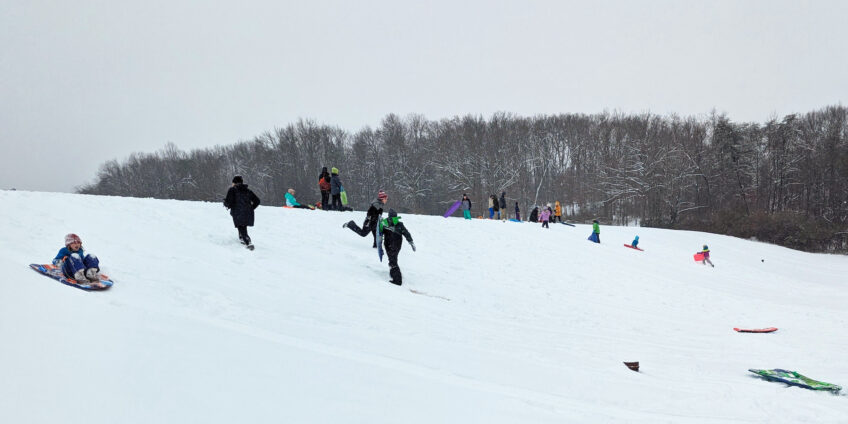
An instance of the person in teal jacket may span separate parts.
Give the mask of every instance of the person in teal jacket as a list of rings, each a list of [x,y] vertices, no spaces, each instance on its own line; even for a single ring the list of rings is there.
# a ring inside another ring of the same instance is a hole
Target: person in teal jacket
[[[286,201],[286,205],[293,208],[298,208],[313,209],[310,207],[305,205],[299,204],[296,200],[294,196],[295,191],[293,188],[289,188],[285,196]]]

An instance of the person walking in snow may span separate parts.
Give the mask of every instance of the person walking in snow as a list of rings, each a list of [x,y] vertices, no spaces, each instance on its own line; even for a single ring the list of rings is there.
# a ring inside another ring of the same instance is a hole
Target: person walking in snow
[[[599,235],[600,233],[599,227],[599,223],[597,219],[596,219],[594,220],[593,221],[593,231],[589,238],[589,240],[594,242],[596,243],[600,243]]]
[[[294,196],[295,192],[294,188],[289,188],[285,196],[286,204],[289,207],[296,208],[313,209],[312,207],[298,203]]]
[[[506,221],[507,217],[507,206],[505,196],[505,190],[501,195],[499,200],[499,204],[500,218],[502,221]]]
[[[518,222],[519,221],[521,220],[520,215],[520,211],[518,202],[515,202],[515,218]]]
[[[379,190],[377,197],[371,204],[367,212],[366,217],[361,228],[352,220],[344,224],[343,223],[343,228],[348,228],[362,237],[365,237],[370,232],[372,233],[374,240],[372,247],[376,248],[376,231],[383,211],[383,207],[387,201],[387,195],[384,190]]]
[[[318,184],[321,195],[321,206],[322,210],[329,210],[329,204],[331,188],[331,176],[327,169],[327,167],[323,167],[320,176],[319,174]]]
[[[408,241],[413,251],[417,251],[411,235],[404,225],[400,220],[401,219],[393,209],[389,209],[388,218],[380,221],[380,229],[383,235],[383,241],[386,253],[388,257],[388,262],[390,269],[390,282],[399,286],[402,285],[402,275],[397,260],[399,252],[401,249],[404,237]]]
[[[470,200],[467,195],[468,194],[463,194],[462,202],[461,205],[463,213],[464,218],[468,220],[471,220],[471,212],[472,204]]]
[[[708,263],[714,268],[714,264],[711,262],[710,257],[710,251],[707,245],[704,245],[702,251],[700,252],[703,256],[702,264],[705,265]]]
[[[244,184],[242,176],[236,175],[232,181],[232,185],[228,190],[227,194],[224,200],[224,206],[230,210],[234,225],[238,230],[240,242],[250,248],[252,245],[251,239],[248,234],[247,227],[254,225],[254,211],[260,204],[260,199],[249,189],[247,184]]]
[[[331,169],[332,173],[330,183],[331,187],[332,205],[331,209],[341,211],[342,207],[341,197],[342,183],[339,176],[339,170],[334,167]]]
[[[555,204],[553,221],[555,224],[558,220],[561,224],[562,220],[562,209],[561,205],[559,201],[556,201]]]
[[[104,287],[100,280],[100,275],[99,260],[94,254],[87,253],[83,250],[80,237],[74,233],[66,234],[64,239],[65,247],[61,248],[56,256],[52,261],[53,265],[61,268],[65,277],[75,280],[82,284],[89,280],[92,286]]]
[[[540,218],[541,223],[542,221],[542,227],[547,228],[549,228],[549,221],[551,214],[550,208],[544,208],[542,212]]]

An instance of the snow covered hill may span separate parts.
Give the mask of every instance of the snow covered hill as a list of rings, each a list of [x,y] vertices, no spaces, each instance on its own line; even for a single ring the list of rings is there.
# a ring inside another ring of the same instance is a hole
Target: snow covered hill
[[[350,217],[361,223],[364,212],[344,213],[260,207],[251,234],[257,247],[252,253],[239,245],[229,215],[221,204],[2,190],[0,194],[0,270],[0,423],[561,423],[601,423],[848,422],[848,398],[760,380],[747,368],[788,368],[818,379],[848,387],[848,370],[842,358],[848,349],[848,257],[814,254],[714,234],[642,228],[601,226],[601,245],[586,241],[591,227],[553,224],[548,231],[534,224],[409,215],[402,216],[419,249],[415,253],[405,244],[400,256],[405,286],[390,285],[386,263],[380,263],[370,241],[340,227]],[[68,232],[76,232],[116,283],[108,292],[87,292],[64,286],[27,268],[30,263],[49,263]],[[704,244],[710,245],[715,269],[694,262],[691,255]],[[780,327],[773,334],[739,334],[732,327]],[[638,234],[645,253],[622,247]],[[640,361],[641,373],[628,370],[622,361]]]

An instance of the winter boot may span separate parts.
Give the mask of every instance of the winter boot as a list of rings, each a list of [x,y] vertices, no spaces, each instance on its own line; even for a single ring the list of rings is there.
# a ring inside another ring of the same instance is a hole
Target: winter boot
[[[95,268],[89,268],[89,269],[85,271],[85,277],[93,283],[100,283],[100,274],[99,269]]]
[[[86,282],[87,278],[85,274],[85,270],[80,269],[74,274],[73,278],[77,283],[82,284]]]

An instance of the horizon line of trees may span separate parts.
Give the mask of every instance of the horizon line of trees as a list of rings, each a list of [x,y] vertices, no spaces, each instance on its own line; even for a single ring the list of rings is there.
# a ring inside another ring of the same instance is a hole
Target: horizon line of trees
[[[93,183],[80,187],[78,193],[221,202],[233,176],[240,174],[266,205],[282,205],[287,188],[295,188],[299,202],[313,204],[321,198],[317,183],[321,167],[337,167],[353,208],[364,209],[382,188],[390,194],[390,206],[402,213],[441,214],[466,192],[474,204],[474,215],[484,215],[489,195],[507,192],[507,212],[512,215],[517,201],[525,218],[533,206],[560,201],[569,220],[584,221],[599,218],[602,223],[699,230],[756,239],[807,251],[848,251],[848,108],[839,105],[773,119],[762,124],[731,121],[726,115],[713,113],[705,118],[616,113],[543,115],[523,118],[509,113],[495,113],[489,120],[471,114],[433,121],[419,115],[387,115],[377,128],[366,127],[354,133],[306,119],[264,133],[248,141],[185,152],[170,143],[155,153],[134,153],[121,163],[114,159],[102,164]]]

